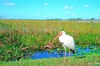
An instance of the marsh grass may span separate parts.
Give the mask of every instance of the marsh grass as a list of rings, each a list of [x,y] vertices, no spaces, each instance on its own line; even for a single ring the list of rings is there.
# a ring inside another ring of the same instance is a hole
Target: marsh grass
[[[14,57],[17,56],[23,55],[22,51],[20,51],[21,49],[25,47],[29,47],[30,51],[34,52],[35,51],[39,50],[43,50],[43,46],[47,44],[48,42],[53,40],[56,35],[61,31],[63,30],[67,32],[67,34],[72,35],[75,40],[76,45],[81,45],[82,47],[92,44],[100,46],[100,25],[99,21],[98,23],[93,22],[91,23],[92,22],[87,23],[89,22],[82,23],[84,22],[72,21],[59,21],[53,20],[55,21],[41,20],[0,20],[0,51],[1,49],[0,54],[0,59],[2,58],[4,61],[4,57],[1,56],[5,56],[5,60],[6,60],[10,57],[13,57],[7,53],[9,49],[10,50],[14,50],[15,52],[12,51],[12,53]],[[61,45],[59,43],[58,38],[54,43],[54,47],[61,47]]]

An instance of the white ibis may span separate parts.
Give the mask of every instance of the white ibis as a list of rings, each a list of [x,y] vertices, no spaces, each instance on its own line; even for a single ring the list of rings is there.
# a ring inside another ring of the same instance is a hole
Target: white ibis
[[[65,50],[65,53],[64,53],[64,59],[66,58],[66,48],[68,48],[69,49],[69,51],[71,50],[72,52],[75,53],[75,43],[74,40],[72,36],[66,34],[66,32],[65,31],[62,31],[57,35],[54,40],[57,38],[59,38],[59,41],[61,42]],[[70,56],[70,53],[69,56]],[[65,61],[65,60],[64,60]]]

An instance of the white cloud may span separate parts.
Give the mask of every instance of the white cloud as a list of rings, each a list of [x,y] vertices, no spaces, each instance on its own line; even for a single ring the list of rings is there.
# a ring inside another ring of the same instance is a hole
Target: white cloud
[[[40,15],[41,14],[36,14],[36,17],[39,17]]]
[[[87,4],[84,6],[87,8],[91,7]]]
[[[66,5],[62,8],[66,10],[67,9],[71,10],[72,8],[73,10],[73,6],[70,6]]]
[[[9,2],[11,0],[2,0],[2,2]]]
[[[49,5],[47,4],[49,3],[44,3],[45,6]]]
[[[95,16],[100,16],[97,14],[95,14]]]
[[[3,5],[8,6],[15,6],[15,3],[3,3]]]
[[[73,16],[77,15],[73,13],[72,16]]]
[[[90,15],[86,14],[87,17]]]
[[[100,11],[100,9],[97,10]]]
[[[66,12],[67,15],[75,16],[77,14],[73,13]]]
[[[67,16],[69,13],[70,12],[66,12]]]

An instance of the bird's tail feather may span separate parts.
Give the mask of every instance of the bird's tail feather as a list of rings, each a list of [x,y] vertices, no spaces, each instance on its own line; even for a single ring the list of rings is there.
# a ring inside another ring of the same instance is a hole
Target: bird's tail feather
[[[75,53],[75,50],[70,49],[71,52]]]

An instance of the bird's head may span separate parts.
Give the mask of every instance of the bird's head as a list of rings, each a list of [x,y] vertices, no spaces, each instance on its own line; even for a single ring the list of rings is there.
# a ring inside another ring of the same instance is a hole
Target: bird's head
[[[66,32],[65,31],[61,31],[54,39],[52,42],[53,44],[55,40],[61,36],[66,35]]]
[[[64,31],[59,32],[63,34],[60,36],[65,35],[66,35],[66,32]]]
[[[55,39],[60,37],[61,36],[66,35],[66,32],[65,31],[61,31],[55,38]]]

